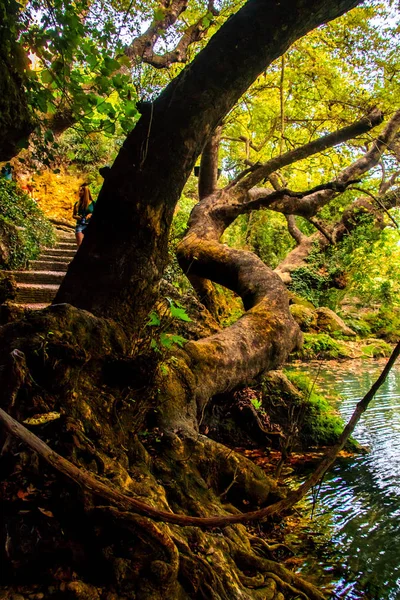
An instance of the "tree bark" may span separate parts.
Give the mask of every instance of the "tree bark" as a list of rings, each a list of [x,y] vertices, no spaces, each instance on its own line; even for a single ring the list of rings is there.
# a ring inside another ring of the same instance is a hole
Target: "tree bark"
[[[55,302],[67,302],[96,314],[123,321],[132,329],[139,329],[157,294],[159,282],[165,265],[168,234],[174,208],[195,162],[211,133],[255,78],[296,39],[320,24],[336,17],[358,4],[357,0],[340,0],[325,2],[299,0],[276,3],[262,0],[250,0],[237,14],[230,18],[193,62],[164,91],[157,100],[143,108],[142,117],[122,148],[105,182],[83,244],[78,252],[56,297]]]

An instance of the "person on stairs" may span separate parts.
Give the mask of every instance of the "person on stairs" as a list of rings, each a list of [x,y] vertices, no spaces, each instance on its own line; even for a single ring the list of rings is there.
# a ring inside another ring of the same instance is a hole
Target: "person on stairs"
[[[79,200],[75,203],[73,211],[73,218],[76,219],[76,225],[75,232],[77,245],[80,246],[83,240],[84,232],[93,213],[95,203],[93,200],[87,183],[83,183],[79,189]]]

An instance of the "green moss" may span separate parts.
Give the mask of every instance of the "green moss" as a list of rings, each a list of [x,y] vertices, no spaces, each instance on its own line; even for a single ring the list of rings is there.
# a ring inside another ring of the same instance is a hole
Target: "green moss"
[[[351,352],[347,346],[334,339],[329,334],[316,334],[304,333],[304,343],[302,349],[295,353],[296,356],[304,360],[308,360],[318,358],[347,358],[351,357]]]
[[[301,423],[299,429],[299,436],[303,447],[334,445],[337,441],[344,427],[344,423],[337,411],[319,391],[314,382],[306,374],[295,372],[285,372],[291,383],[299,390],[302,399],[297,403],[301,406],[302,414]],[[345,445],[350,449],[354,449],[358,448],[358,444],[352,439]]]
[[[28,261],[38,257],[41,246],[52,246],[55,242],[55,233],[53,228],[33,199],[21,191],[16,183],[0,180],[0,243],[2,250],[0,257],[0,267],[6,269],[17,269],[25,266]]]
[[[374,340],[374,341],[361,348],[361,350],[363,357],[370,358],[386,357],[390,356],[392,350],[391,346],[382,340]]]
[[[292,371],[278,372],[271,372],[262,380],[262,387],[263,407],[270,423],[271,431],[281,431],[281,444],[289,452],[295,450],[306,450],[320,446],[330,446],[336,443],[344,427],[344,423],[337,411],[320,392],[313,381],[306,374]],[[352,439],[346,446],[350,449],[355,449],[360,446]]]

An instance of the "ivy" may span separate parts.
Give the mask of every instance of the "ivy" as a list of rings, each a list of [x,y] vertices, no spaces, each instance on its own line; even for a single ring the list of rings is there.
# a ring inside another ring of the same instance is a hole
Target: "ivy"
[[[55,242],[55,233],[52,226],[34,200],[20,190],[16,183],[0,180],[0,235],[7,250],[2,256],[0,267],[4,269],[17,269],[26,266],[29,260],[37,258],[40,253],[41,246],[52,246]]]

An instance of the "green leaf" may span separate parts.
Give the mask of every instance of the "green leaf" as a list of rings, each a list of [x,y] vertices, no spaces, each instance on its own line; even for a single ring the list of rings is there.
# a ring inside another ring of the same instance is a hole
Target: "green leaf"
[[[175,344],[181,347],[187,342],[186,338],[177,334],[161,333],[160,338],[160,343],[163,347],[167,349],[171,349]]]
[[[160,350],[158,346],[157,341],[154,339],[152,339],[150,343],[150,348],[157,352],[160,352]]]
[[[172,302],[171,301],[170,308],[171,316],[180,320],[187,322],[191,322],[192,320],[187,314],[185,310],[181,307],[177,306]]]
[[[118,60],[106,56],[104,60],[104,63],[108,71],[111,73],[119,69],[120,69],[120,63]]]
[[[154,12],[154,20],[156,21],[160,21],[163,19],[165,14],[162,8],[157,8]]]
[[[186,338],[177,334],[173,334],[172,336],[171,334],[171,339],[173,342],[175,344],[181,347],[183,347],[187,340]]]
[[[159,326],[161,323],[159,316],[156,312],[152,311],[149,316],[150,317],[148,322],[147,323],[148,326]]]
[[[127,117],[133,117],[137,115],[138,113],[135,102],[128,100],[125,104],[125,113]]]
[[[114,134],[115,133],[115,129],[116,127],[115,122],[111,121],[104,121],[103,124],[103,129],[104,133],[110,134]]]
[[[47,70],[45,70],[41,72],[41,79],[43,83],[50,83],[52,82],[54,78],[51,72]]]
[[[48,129],[44,134],[44,138],[46,142],[50,142],[50,143],[54,141],[54,136],[52,130]]]

